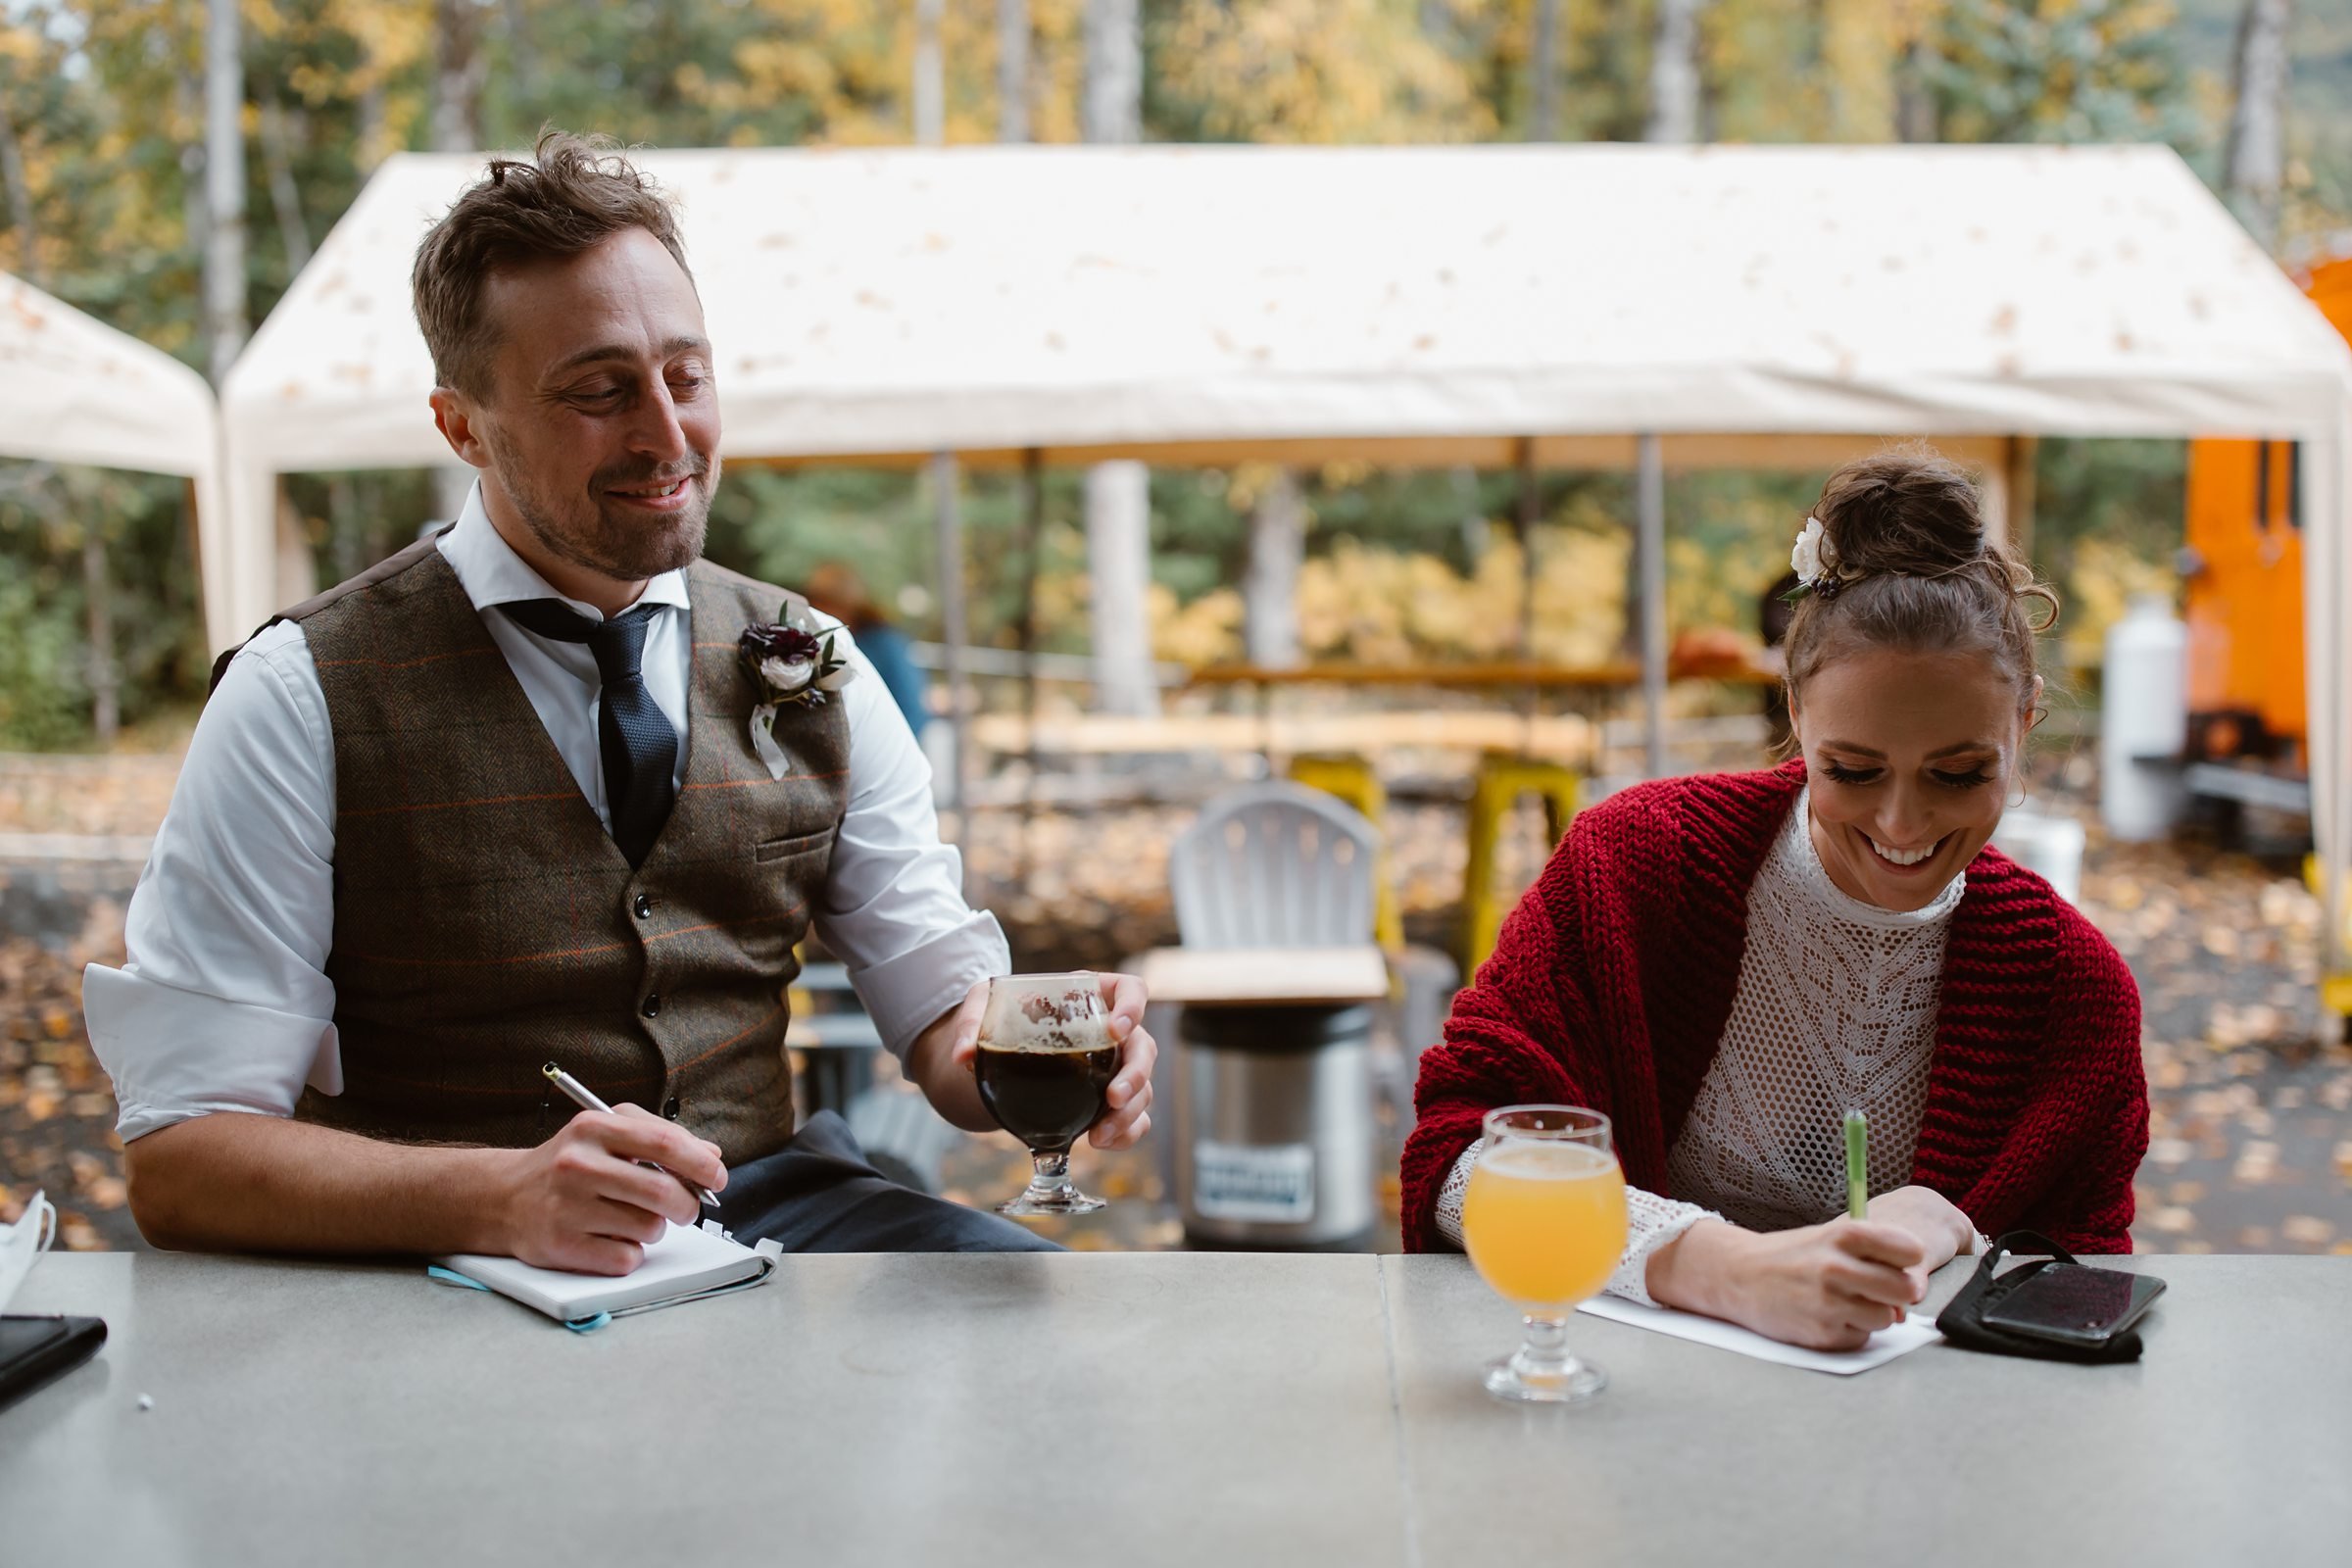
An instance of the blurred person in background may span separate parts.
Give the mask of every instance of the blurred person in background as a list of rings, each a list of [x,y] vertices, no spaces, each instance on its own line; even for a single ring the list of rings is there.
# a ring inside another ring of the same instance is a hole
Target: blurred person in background
[[[803,590],[811,607],[845,624],[918,739],[929,720],[926,678],[912,661],[910,640],[876,607],[861,576],[846,563],[827,561],[809,571]]]

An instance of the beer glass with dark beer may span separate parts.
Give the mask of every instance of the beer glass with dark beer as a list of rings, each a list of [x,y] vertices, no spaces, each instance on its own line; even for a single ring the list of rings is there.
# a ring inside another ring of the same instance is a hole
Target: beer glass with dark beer
[[[1112,1038],[1100,976],[1089,972],[1001,977],[991,980],[979,1033],[975,1066],[979,1095],[993,1117],[1030,1149],[1035,1172],[1027,1189],[996,1211],[1011,1215],[1067,1215],[1104,1207],[1103,1200],[1081,1193],[1069,1179],[1067,1158],[1072,1145],[1106,1111],[1106,1090],[1119,1066],[1120,1045]]]

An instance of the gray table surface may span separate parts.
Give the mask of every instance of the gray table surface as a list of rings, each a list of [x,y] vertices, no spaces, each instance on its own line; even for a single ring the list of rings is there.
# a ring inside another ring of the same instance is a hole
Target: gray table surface
[[[2153,1258],[2170,1283],[2137,1366],[2083,1368],[1928,1348],[1853,1379],[1782,1368],[1582,1316],[1576,1342],[1612,1371],[1609,1394],[1584,1410],[1519,1410],[1489,1401],[1475,1376],[1512,1339],[1516,1321],[1457,1257],[1176,1254],[793,1257],[765,1288],[573,1335],[507,1301],[425,1283],[416,1268],[135,1254],[48,1257],[12,1309],[104,1315],[111,1337],[97,1359],[0,1414],[0,1564],[580,1563],[1327,1564],[1348,1568],[1532,1563],[2352,1563],[2352,1354],[2343,1342],[2352,1258]]]

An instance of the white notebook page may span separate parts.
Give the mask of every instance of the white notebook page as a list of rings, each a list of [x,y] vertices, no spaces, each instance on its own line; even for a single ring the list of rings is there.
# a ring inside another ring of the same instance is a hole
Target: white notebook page
[[[513,1258],[478,1254],[454,1254],[434,1259],[436,1263],[559,1319],[572,1321],[688,1295],[765,1272],[771,1260],[724,1237],[671,1223],[663,1237],[646,1249],[644,1260],[629,1276],[612,1277],[544,1269]]]

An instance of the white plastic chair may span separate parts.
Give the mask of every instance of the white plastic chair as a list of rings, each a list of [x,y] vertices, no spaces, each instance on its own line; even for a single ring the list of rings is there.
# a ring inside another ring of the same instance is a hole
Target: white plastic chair
[[[1190,947],[1228,948],[1345,946],[1374,941],[1374,828],[1358,811],[1330,796],[1287,780],[1247,786],[1212,801],[1171,847],[1170,880],[1181,944]]]

